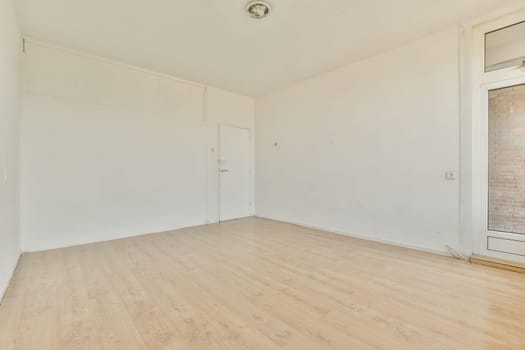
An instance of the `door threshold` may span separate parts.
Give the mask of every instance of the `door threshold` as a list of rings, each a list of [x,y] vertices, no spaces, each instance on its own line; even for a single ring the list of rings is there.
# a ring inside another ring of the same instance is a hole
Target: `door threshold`
[[[497,268],[501,269],[525,274],[525,264],[520,263],[501,259],[483,256],[477,255],[473,255],[470,259],[470,263],[486,266]]]

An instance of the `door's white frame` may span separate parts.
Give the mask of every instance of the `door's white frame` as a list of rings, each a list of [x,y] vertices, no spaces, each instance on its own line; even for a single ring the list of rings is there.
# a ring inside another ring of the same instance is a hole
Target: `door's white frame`
[[[510,25],[525,21],[525,9],[506,16],[500,17],[492,21],[483,23],[473,27],[472,87],[473,145],[472,155],[473,173],[473,201],[472,205],[473,225],[473,252],[476,254],[525,262],[525,257],[488,250],[488,237],[525,241],[525,235],[520,235],[508,233],[489,231],[488,226],[488,92],[492,90],[516,85],[525,84],[525,73],[516,67],[512,67],[485,73],[485,34]]]
[[[250,167],[249,171],[251,188],[250,191],[250,215],[254,216],[254,179],[253,162],[254,154],[253,133],[253,129],[248,127],[243,127],[236,125],[228,123],[222,123],[222,122],[218,124],[218,160],[217,165],[218,183],[218,219],[219,223],[222,222],[221,217],[221,176],[222,155],[221,144],[221,129],[223,126],[245,130],[249,131],[250,163]]]

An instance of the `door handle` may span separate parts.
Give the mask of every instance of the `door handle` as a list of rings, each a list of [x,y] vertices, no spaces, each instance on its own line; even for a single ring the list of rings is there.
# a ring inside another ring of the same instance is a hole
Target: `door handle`
[[[229,172],[229,170],[225,169],[220,170],[221,173]]]

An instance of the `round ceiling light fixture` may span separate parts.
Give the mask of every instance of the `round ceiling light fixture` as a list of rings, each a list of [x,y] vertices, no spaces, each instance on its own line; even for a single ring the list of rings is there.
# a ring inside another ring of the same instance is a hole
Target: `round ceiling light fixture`
[[[248,13],[252,18],[261,19],[267,17],[271,11],[271,7],[270,6],[267,2],[263,1],[252,1],[254,2],[250,2],[247,6],[246,9]]]

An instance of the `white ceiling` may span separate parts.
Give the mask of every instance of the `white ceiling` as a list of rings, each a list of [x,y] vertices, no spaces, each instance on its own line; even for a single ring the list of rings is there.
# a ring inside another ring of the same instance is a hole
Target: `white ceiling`
[[[274,89],[397,46],[471,17],[477,16],[503,5],[510,4],[512,0],[272,0],[273,13],[263,21],[250,18],[244,13],[245,0],[16,0],[23,34],[71,48],[159,71],[253,96],[257,96]]]

